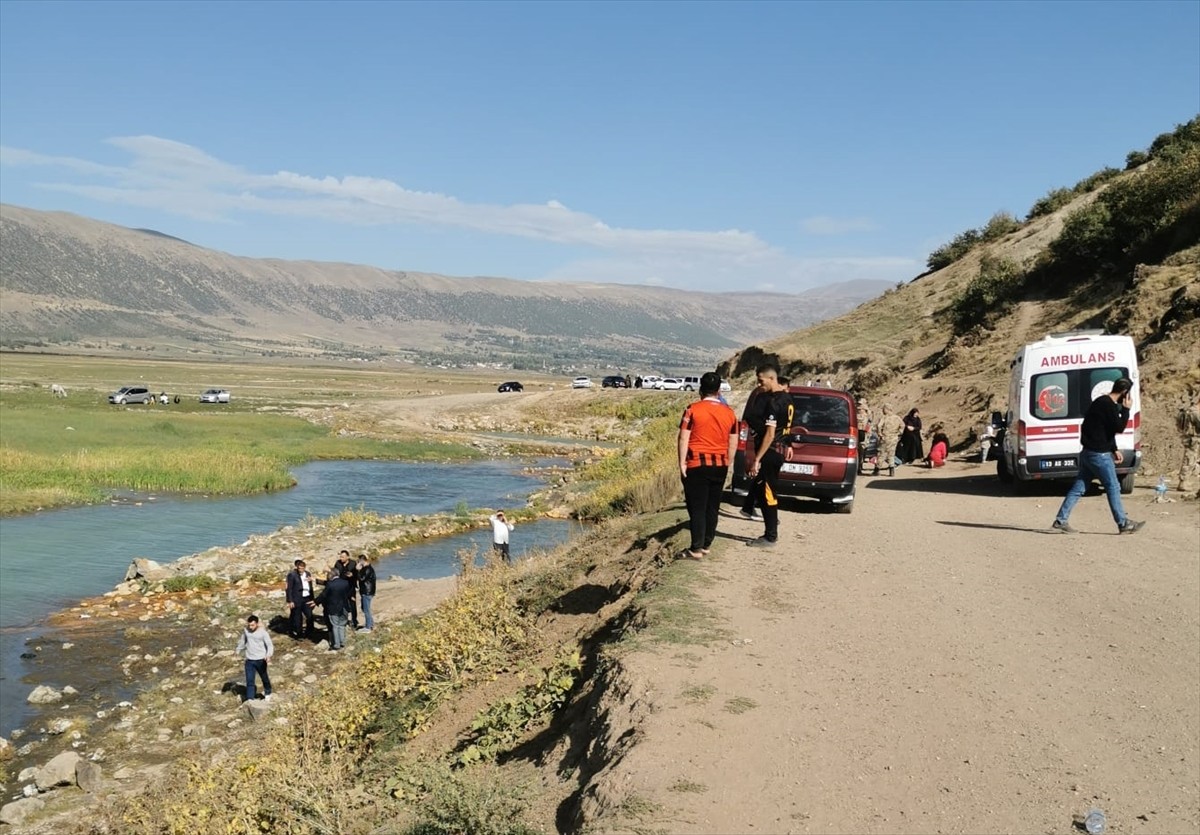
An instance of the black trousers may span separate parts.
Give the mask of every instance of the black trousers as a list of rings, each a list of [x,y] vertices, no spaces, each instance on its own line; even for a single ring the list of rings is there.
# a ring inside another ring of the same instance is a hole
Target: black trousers
[[[290,613],[290,629],[293,636],[298,638],[311,635],[314,628],[314,606],[308,604],[312,602],[312,597],[306,598],[302,605],[293,606]]]
[[[348,621],[355,630],[359,629],[358,610],[356,596],[352,595],[348,597],[347,608]]]
[[[783,458],[781,454],[772,449],[766,452],[760,462],[758,471],[753,484],[753,490],[762,513],[765,526],[764,537],[770,541],[776,541],[778,537],[778,499],[777,488],[780,469],[783,463]]]
[[[691,537],[690,550],[695,551],[708,548],[712,545],[716,532],[721,498],[728,470],[728,466],[701,466],[688,469],[683,482],[685,501],[689,516]]]
[[[493,542],[493,547],[496,552],[498,552],[505,563],[511,563],[510,550],[509,543],[505,543]]]

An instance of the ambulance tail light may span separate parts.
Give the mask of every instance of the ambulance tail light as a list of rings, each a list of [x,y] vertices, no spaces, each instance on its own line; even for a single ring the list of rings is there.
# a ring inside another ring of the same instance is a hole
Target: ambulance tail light
[[[1022,458],[1026,458],[1027,442],[1027,424],[1022,418],[1018,423],[1017,441],[1018,457]]]

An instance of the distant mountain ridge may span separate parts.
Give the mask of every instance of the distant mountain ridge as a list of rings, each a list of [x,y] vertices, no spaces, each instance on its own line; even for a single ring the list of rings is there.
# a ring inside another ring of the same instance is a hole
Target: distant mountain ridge
[[[246,258],[200,247],[156,230],[126,228],[69,214],[4,205],[0,207],[0,343],[5,347],[43,346],[169,351],[208,354],[322,355],[368,357],[397,356],[428,363],[493,362],[521,367],[603,367],[640,363],[662,368],[710,363],[746,343],[764,340],[845,312],[890,287],[888,282],[864,280],[820,287],[803,294],[709,293],[630,285],[556,283],[480,277],[460,278],[339,263]]]

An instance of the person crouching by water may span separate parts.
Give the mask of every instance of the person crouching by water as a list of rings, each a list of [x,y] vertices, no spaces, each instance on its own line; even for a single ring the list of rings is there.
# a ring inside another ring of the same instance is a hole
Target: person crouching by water
[[[351,594],[351,573],[347,571],[342,573],[334,573],[327,581],[324,594],[324,610],[330,629],[330,652],[344,648],[347,628]]]
[[[364,627],[363,632],[369,632],[373,631],[374,621],[372,611],[373,598],[376,592],[376,573],[368,555],[360,554],[358,558],[357,571],[358,595],[364,620]]]
[[[677,440],[680,473],[689,517],[691,540],[690,547],[682,553],[687,558],[698,559],[708,554],[716,533],[720,503],[729,467],[736,450],[738,438],[738,421],[736,415],[719,397],[720,379],[716,373],[708,372],[701,376],[699,386],[700,399],[686,408],[682,417]]]
[[[253,701],[256,697],[256,676],[261,677],[263,685],[264,700],[271,699],[272,687],[268,671],[268,663],[273,656],[274,650],[273,643],[268,631],[260,625],[259,616],[252,614],[247,617],[246,625],[236,647],[235,654],[245,656],[244,666],[246,685],[245,701]]]
[[[499,510],[489,518],[493,531],[493,549],[498,552],[505,563],[511,563],[510,550],[510,535],[515,526],[507,520],[503,511]]]
[[[287,575],[285,592],[289,615],[290,627],[293,639],[299,640],[312,635],[314,624],[315,596],[315,584],[312,575],[307,570],[305,560],[297,559],[294,563],[294,569]]]

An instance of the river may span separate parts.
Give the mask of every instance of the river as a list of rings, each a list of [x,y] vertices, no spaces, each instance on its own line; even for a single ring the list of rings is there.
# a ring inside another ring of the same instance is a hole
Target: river
[[[0,520],[0,734],[6,734],[29,716],[24,699],[32,685],[21,680],[31,669],[20,657],[27,641],[38,634],[39,624],[52,612],[79,599],[103,593],[121,581],[131,558],[144,556],[164,563],[212,547],[238,544],[254,533],[262,534],[299,521],[309,514],[320,517],[358,506],[382,514],[426,514],[453,511],[461,502],[472,508],[521,506],[529,494],[543,485],[540,479],[522,471],[527,465],[559,462],[508,460],[445,464],[372,461],[322,461],[295,467],[296,486],[289,490],[246,497],[196,498],[128,496],[106,505],[58,510]],[[396,573],[413,579],[452,575],[458,548],[475,546],[484,551],[490,541],[490,528],[419,544],[381,560],[378,569],[382,578]],[[547,547],[566,540],[577,527],[557,519],[521,525],[521,536],[513,538],[516,557],[529,547]]]

